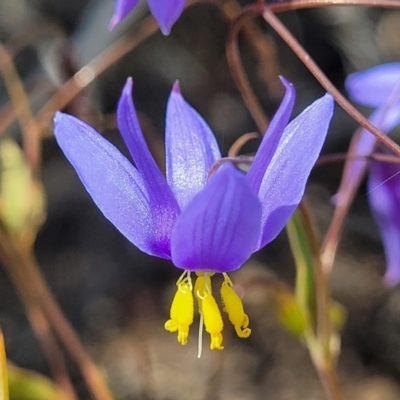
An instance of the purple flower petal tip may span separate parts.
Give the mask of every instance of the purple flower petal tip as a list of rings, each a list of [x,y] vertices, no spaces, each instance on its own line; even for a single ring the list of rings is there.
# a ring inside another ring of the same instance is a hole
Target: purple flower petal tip
[[[170,32],[173,25],[177,20],[180,16],[184,8],[186,0],[148,0],[149,7],[152,14],[157,21],[163,34],[168,36]]]
[[[157,21],[163,34],[168,36],[172,27],[181,14],[185,4],[185,0],[148,0],[149,7],[152,14]],[[138,4],[138,0],[115,0],[115,9],[114,14],[109,23],[108,28],[111,32],[118,24],[122,22],[134,7]]]
[[[256,193],[258,193],[264,174],[276,151],[285,128],[288,122],[294,106],[295,98],[295,90],[293,85],[288,82],[284,77],[281,80],[285,88],[285,92],[284,97],[265,134],[247,175],[248,180],[250,185]]]
[[[292,83],[282,76],[279,76],[280,81],[281,81],[284,86],[286,90],[293,90],[294,92],[294,87],[293,83]]]
[[[354,73],[349,75],[346,80],[345,85],[351,99],[356,102],[363,105],[373,107],[377,107],[385,103],[395,86],[400,84],[400,62],[379,65],[368,69],[364,71]]]
[[[169,98],[167,106],[166,127],[165,137],[166,143],[166,170],[167,180],[181,208],[184,208],[191,200],[205,185],[207,178],[208,172],[212,166],[221,156],[216,140],[210,128],[204,120],[185,100],[181,94],[178,86],[176,82]]]
[[[139,0],[115,0],[114,13],[109,23],[108,28],[110,31],[114,29],[130,12],[137,4]]]
[[[179,80],[176,80],[173,85],[172,92],[179,94],[181,94],[180,83],[179,85]]]
[[[256,188],[259,197],[263,208],[262,219],[262,233],[259,243],[260,248],[275,238],[284,227],[303,196],[307,180],[320,152],[325,139],[333,112],[334,102],[331,95],[327,94],[308,107],[284,129],[283,133],[277,131],[274,145],[275,149],[271,158],[269,147],[264,148],[262,143],[251,168],[257,168],[262,175],[260,183]],[[262,149],[270,160],[268,164],[264,165]],[[257,156],[261,161],[256,161]]]

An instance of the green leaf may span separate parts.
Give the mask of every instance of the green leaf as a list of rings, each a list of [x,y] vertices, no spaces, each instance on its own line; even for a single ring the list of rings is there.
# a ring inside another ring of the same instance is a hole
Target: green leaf
[[[288,288],[284,288],[281,286],[279,290],[275,290],[273,294],[275,303],[275,309],[277,314],[277,318],[281,325],[288,331],[295,336],[299,337],[304,333],[306,325],[306,319],[304,314],[302,310],[296,300],[295,296]]]
[[[0,372],[1,376],[0,383],[0,399],[5,400],[9,400],[8,385],[7,367],[4,340],[2,331],[0,329]]]
[[[10,400],[67,400],[66,395],[49,379],[37,373],[14,366],[9,365],[8,370]]]
[[[289,221],[286,227],[293,256],[295,260],[296,268],[296,297],[298,305],[302,310],[313,330],[315,330],[316,318],[317,320],[316,311],[315,284],[315,262],[319,262],[318,258],[318,254],[315,254],[315,243],[311,244],[310,236],[314,236],[306,229],[306,222],[304,216],[298,208]]]
[[[332,325],[332,326],[335,331],[341,331],[347,319],[347,310],[339,303],[335,301],[332,301],[330,307],[330,318]]]

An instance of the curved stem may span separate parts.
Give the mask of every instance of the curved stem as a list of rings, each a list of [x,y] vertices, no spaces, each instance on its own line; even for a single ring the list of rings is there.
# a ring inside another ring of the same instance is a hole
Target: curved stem
[[[238,46],[238,35],[244,24],[254,18],[258,14],[253,7],[239,14],[239,15],[232,23],[228,36],[226,47],[226,52],[227,60],[232,76],[239,91],[259,130],[263,133],[265,132],[269,122],[255,94],[252,89],[243,67]]]
[[[264,18],[282,38],[310,71],[323,87],[331,94],[332,94],[338,104],[354,119],[364,128],[376,136],[383,144],[397,155],[400,156],[400,146],[398,145],[372,124],[353,106],[349,102],[330,81],[306,51],[290,32],[273,13],[270,9],[266,7],[263,14]]]
[[[228,151],[228,157],[236,157],[238,156],[241,149],[247,142],[253,139],[257,139],[260,135],[256,132],[250,132],[246,133],[241,136],[233,143]]]

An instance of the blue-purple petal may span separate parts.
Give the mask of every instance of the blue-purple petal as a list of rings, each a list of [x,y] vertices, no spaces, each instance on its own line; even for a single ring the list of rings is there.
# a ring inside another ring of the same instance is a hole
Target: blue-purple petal
[[[400,63],[389,63],[376,66],[366,70],[349,75],[346,80],[346,88],[351,99],[360,104],[372,107],[377,107],[385,103],[396,85],[400,87]]]
[[[262,229],[258,247],[260,248],[275,238],[284,227],[303,196],[307,180],[312,168],[316,161],[324,142],[333,112],[334,101],[331,95],[326,94],[307,108],[286,127],[276,150],[265,172],[258,192],[258,196],[262,205]]]
[[[135,164],[143,179],[147,191],[152,213],[154,229],[154,233],[158,241],[159,245],[163,247],[165,253],[170,255],[170,238],[172,229],[179,214],[179,207],[173,194],[150,152],[144,138],[138,121],[131,94],[132,90],[132,80],[128,79],[120,99],[117,112],[118,125],[121,133]]]
[[[189,203],[196,193],[203,189],[211,166],[221,157],[216,140],[210,128],[200,115],[185,101],[180,92],[177,82],[173,88],[167,105],[166,128],[165,138],[166,142],[166,170],[167,180],[181,208],[183,208]]]
[[[96,204],[102,212],[126,238],[143,251],[149,254],[165,258],[170,258],[163,251],[154,235],[154,230],[151,207],[142,178],[138,172],[133,166],[119,151],[92,128],[74,117],[58,112],[55,117],[55,136],[60,147],[77,172],[82,182]]]
[[[185,2],[187,0],[148,0],[149,7],[152,14],[157,21],[163,34],[168,35],[173,25],[180,16],[184,8]]]
[[[211,177],[208,185],[188,204],[178,219],[172,234],[171,242],[172,260],[177,267],[193,271],[226,272],[238,269],[250,256],[255,249],[260,232],[261,205],[258,199],[250,189],[243,174],[229,164],[225,164]]]
[[[266,170],[278,146],[285,128],[287,125],[292,112],[295,100],[295,90],[293,84],[292,84],[282,77],[280,78],[285,88],[285,95],[264,136],[260,146],[255,156],[252,164],[248,172],[247,177],[249,184],[255,193],[258,193],[261,184]]]
[[[377,143],[377,138],[367,130],[362,129],[358,139],[352,147],[350,151],[351,158],[346,161],[344,173],[338,194],[335,197],[335,203],[338,204],[348,201],[348,197],[353,193],[353,188],[358,186],[363,177],[369,162],[368,158],[373,152]],[[369,118],[370,122],[386,134],[392,129],[400,123],[400,107],[388,107],[384,105],[374,111]]]
[[[400,165],[380,162],[373,162],[370,166],[370,171],[368,185],[368,196],[372,212],[381,234],[386,258],[386,273],[384,279],[387,284],[393,286],[400,282]]]
[[[115,6],[114,13],[108,27],[109,30],[111,30],[123,20],[133,8],[137,5],[139,0],[115,0]]]

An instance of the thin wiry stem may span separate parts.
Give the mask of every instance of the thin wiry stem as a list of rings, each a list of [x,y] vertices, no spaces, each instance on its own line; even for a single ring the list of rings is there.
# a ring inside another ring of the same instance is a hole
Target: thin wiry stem
[[[15,112],[19,119],[23,135],[23,147],[26,159],[31,169],[33,176],[37,178],[41,156],[40,139],[40,128],[31,110],[30,105],[24,86],[14,65],[13,59],[3,44],[0,42],[0,72],[2,76]]]
[[[396,164],[400,164],[400,158],[396,156],[388,154],[382,153],[373,153],[367,156],[361,155],[350,155],[347,153],[335,153],[331,154],[326,154],[319,157],[315,165],[316,167],[331,163],[344,162],[350,160],[364,160],[377,161],[387,163]]]
[[[275,12],[280,12],[300,9],[309,8],[323,7],[340,6],[362,6],[373,7],[396,8],[400,8],[400,0],[293,0],[282,3],[270,4],[266,7]]]
[[[234,157],[238,156],[240,151],[245,144],[249,141],[253,139],[257,139],[260,135],[256,132],[248,132],[250,133],[246,133],[241,136],[233,143],[228,151],[228,157]]]
[[[340,92],[330,81],[315,62],[297,40],[275,15],[270,9],[266,7],[263,14],[264,18],[269,24],[281,37],[289,46],[324,88],[331,94],[332,94],[338,104],[353,118],[364,128],[376,136],[378,140],[397,155],[400,156],[400,146],[388,137],[376,127],[367,120]]]
[[[248,12],[242,12],[232,23],[228,36],[226,48],[226,54],[231,73],[237,87],[260,132],[265,132],[269,122],[256,96],[244,71],[241,60],[240,53],[238,46],[238,35],[244,24],[254,18],[258,13],[254,12],[253,9],[249,9]]]

